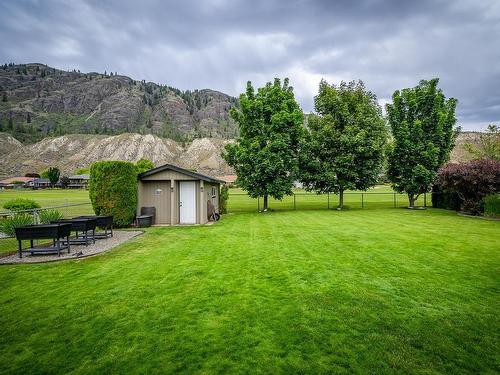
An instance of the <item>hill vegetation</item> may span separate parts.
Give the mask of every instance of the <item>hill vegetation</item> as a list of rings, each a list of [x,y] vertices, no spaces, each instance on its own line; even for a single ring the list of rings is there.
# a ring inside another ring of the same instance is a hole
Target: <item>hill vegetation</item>
[[[237,127],[229,115],[230,109],[238,105],[237,99],[222,93],[208,89],[189,91],[183,91],[169,86],[143,81],[137,81],[116,73],[83,73],[79,71],[63,71],[41,64],[24,64],[18,65],[11,63],[0,66],[0,130],[14,135],[16,139],[26,143],[33,143],[46,137],[77,133],[114,135],[129,132],[144,134],[152,134],[180,141],[190,141],[196,138],[208,137],[231,138],[237,136]]]

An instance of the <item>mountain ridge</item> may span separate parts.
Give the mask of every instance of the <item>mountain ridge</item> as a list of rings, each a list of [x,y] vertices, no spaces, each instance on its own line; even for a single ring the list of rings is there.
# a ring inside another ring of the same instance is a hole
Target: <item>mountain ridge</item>
[[[65,71],[37,63],[28,64],[5,64],[0,66],[0,131],[6,131],[26,143],[32,143],[49,136],[56,136],[68,134],[101,134],[114,135],[130,132],[145,134],[152,134],[185,142],[204,137],[233,138],[238,135],[238,128],[229,113],[231,108],[239,106],[237,99],[216,90],[208,89],[183,91],[176,88],[145,81],[138,81],[126,76],[113,73],[82,73],[78,71]]]

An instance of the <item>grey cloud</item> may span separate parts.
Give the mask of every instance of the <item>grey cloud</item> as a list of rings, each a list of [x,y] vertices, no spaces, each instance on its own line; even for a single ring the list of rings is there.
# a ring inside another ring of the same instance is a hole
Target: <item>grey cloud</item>
[[[396,1],[369,0],[357,1],[245,1],[241,0],[179,1],[145,0],[141,1],[97,0],[51,1],[5,0],[0,3],[0,62],[41,62],[61,68],[85,71],[117,71],[137,79],[144,79],[187,89],[208,87],[235,95],[244,90],[245,82],[250,79],[258,86],[276,76],[289,77],[304,110],[312,111],[314,95],[321,77],[333,82],[341,80],[362,79],[383,103],[389,100],[394,90],[415,85],[421,79],[440,77],[445,95],[459,99],[458,113],[459,123],[466,129],[482,129],[488,122],[500,122],[500,4],[496,1]]]

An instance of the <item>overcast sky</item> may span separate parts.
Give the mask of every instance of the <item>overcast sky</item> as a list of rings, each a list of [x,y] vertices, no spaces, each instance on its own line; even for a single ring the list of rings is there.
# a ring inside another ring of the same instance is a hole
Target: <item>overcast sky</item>
[[[0,62],[40,62],[59,68],[102,72],[106,70],[183,89],[210,88],[236,96],[243,91],[248,79],[258,86],[277,77],[289,77],[304,111],[311,111],[320,78],[336,83],[345,80],[362,79],[370,90],[377,95],[381,104],[388,102],[394,90],[414,86],[422,79],[438,77],[446,96],[458,98],[459,125],[468,130],[481,130],[490,122],[500,123],[500,0],[460,0],[434,1],[416,0],[308,1],[234,0],[186,1],[136,0],[86,1],[80,0],[46,1],[0,0]]]

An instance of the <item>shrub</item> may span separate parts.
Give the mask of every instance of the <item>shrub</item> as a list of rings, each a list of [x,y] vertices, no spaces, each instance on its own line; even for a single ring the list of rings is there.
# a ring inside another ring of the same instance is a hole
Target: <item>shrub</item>
[[[462,201],[461,210],[474,214],[480,214],[483,210],[483,198],[489,195],[500,191],[500,161],[488,159],[478,159],[466,163],[454,164],[449,164],[440,169],[438,177],[438,184],[443,191],[452,192],[456,192]]]
[[[40,211],[39,215],[39,219],[40,223],[45,224],[51,223],[52,221],[56,221],[60,220],[64,218],[64,215],[59,211],[55,209],[47,209],[49,210],[44,210]]]
[[[493,194],[488,196],[487,196],[483,199],[484,205],[484,215],[487,216],[496,217],[500,217],[500,194]]]
[[[11,236],[15,234],[15,228],[26,225],[30,225],[34,223],[33,215],[29,214],[23,213],[18,213],[14,215],[0,220],[0,231],[7,235]]]
[[[439,208],[451,210],[459,211],[462,203],[462,201],[456,192],[443,191],[438,185],[434,185],[432,189],[432,206],[435,208]]]
[[[121,161],[100,161],[93,164],[90,169],[89,194],[96,215],[112,215],[114,219],[114,225],[118,227],[123,227],[129,225],[133,220],[135,215],[137,203],[137,171],[135,165],[129,162]]]
[[[226,214],[227,212],[227,202],[229,198],[229,187],[226,185],[222,185],[220,192],[220,213],[222,214]]]
[[[17,198],[7,201],[3,206],[3,208],[14,211],[25,210],[40,208],[41,206],[35,201],[30,199],[24,198]]]

